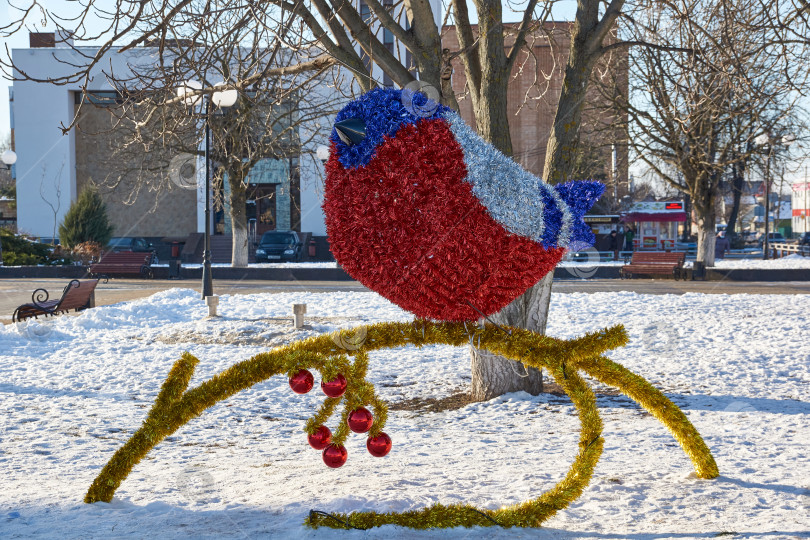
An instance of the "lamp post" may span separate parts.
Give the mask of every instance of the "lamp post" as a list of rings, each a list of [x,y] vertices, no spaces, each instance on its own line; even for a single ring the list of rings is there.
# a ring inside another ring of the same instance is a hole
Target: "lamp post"
[[[13,165],[17,162],[17,156],[15,152],[9,149],[5,151],[0,155],[0,159],[9,171]],[[0,266],[4,265],[3,264],[2,251],[2,244],[0,241]]]
[[[177,89],[177,95],[182,98],[185,104],[189,108],[191,116],[204,119],[205,140],[204,147],[205,173],[205,211],[204,244],[202,282],[202,300],[213,295],[213,286],[211,268],[211,223],[210,152],[210,118],[212,104],[219,109],[229,107],[234,105],[238,96],[236,89],[228,89],[225,82],[221,82],[214,85],[215,88],[220,87],[224,89],[215,91],[210,96],[201,94],[202,86],[199,82],[191,80],[183,82],[183,86]],[[202,102],[202,113],[198,115],[193,114],[193,109]]]
[[[771,160],[776,147],[780,145],[786,147],[790,146],[794,142],[794,138],[790,135],[780,136],[773,136],[763,133],[756,137],[755,141],[758,145],[766,147],[767,152],[765,177],[764,222],[763,260],[769,259],[769,225],[770,191],[770,172]],[[777,217],[779,214],[779,209],[777,206]]]

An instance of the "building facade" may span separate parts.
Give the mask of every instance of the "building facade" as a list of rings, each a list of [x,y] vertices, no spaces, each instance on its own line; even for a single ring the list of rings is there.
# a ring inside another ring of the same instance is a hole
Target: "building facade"
[[[792,183],[792,197],[791,202],[792,224],[792,231],[794,234],[810,232],[810,181]]]
[[[148,167],[136,166],[112,183],[106,181],[114,170],[117,176],[123,166],[116,152],[124,144],[126,135],[116,128],[116,118],[104,104],[113,104],[119,97],[99,69],[93,73],[85,93],[79,83],[62,85],[16,80],[13,85],[12,118],[12,140],[18,159],[14,169],[17,193],[18,230],[32,236],[50,238],[81,191],[92,185],[97,186],[104,199],[117,236],[178,237],[204,231],[204,161],[201,157],[191,161],[194,178],[169,182],[161,190],[137,189],[142,175],[151,174]],[[268,226],[310,232],[317,236],[326,235],[322,210],[322,165],[314,159],[302,159],[297,155],[280,165],[264,163],[250,177],[248,214],[258,222],[263,215]],[[93,55],[97,48],[80,46],[77,51],[54,39],[43,39],[41,34],[32,34],[29,48],[12,50],[13,63],[29,77],[44,79],[68,75],[85,60],[79,54]],[[135,66],[153,61],[156,48],[140,47],[121,54],[109,53],[98,65],[126,78]],[[213,231],[228,233],[227,207],[224,212],[214,213]],[[63,134],[62,128],[71,124],[83,100],[94,101],[82,107],[76,126]],[[173,159],[184,156],[155,155],[154,160],[174,164]],[[22,79],[19,70],[14,78]]]

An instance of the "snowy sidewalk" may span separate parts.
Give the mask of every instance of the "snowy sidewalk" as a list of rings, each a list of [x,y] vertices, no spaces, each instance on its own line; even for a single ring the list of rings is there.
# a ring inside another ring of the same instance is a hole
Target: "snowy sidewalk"
[[[377,460],[366,453],[364,436],[349,437],[349,461],[342,469],[328,470],[301,430],[320,402],[318,392],[295,396],[283,377],[275,377],[214,407],[156,447],[123,483],[112,503],[83,504],[82,497],[102,466],[141,423],[172,363],[187,349],[201,361],[191,386],[269,347],[334,329],[385,320],[408,320],[412,317],[373,293],[344,292],[237,295],[220,298],[220,320],[204,320],[205,309],[194,290],[171,289],[142,300],[92,309],[77,316],[0,326],[0,475],[0,536],[94,538],[194,537],[351,538],[711,538],[726,532],[742,537],[791,538],[810,535],[810,295],[641,295],[629,292],[554,294],[548,333],[565,339],[622,322],[632,342],[609,356],[654,383],[685,411],[715,454],[722,476],[712,481],[695,479],[689,460],[662,425],[624,396],[599,395],[606,445],[592,482],[577,501],[538,530],[462,529],[418,532],[389,526],[369,531],[308,530],[300,525],[310,509],[400,511],[438,503],[469,502],[489,509],[539,496],[565,474],[575,453],[579,425],[569,400],[550,394],[534,397],[521,393],[444,412],[391,411],[386,429],[395,444],[390,456]],[[383,398],[395,403],[414,398],[442,398],[467,389],[469,382],[468,350],[441,346],[372,353],[369,375]],[[290,329],[291,303],[307,303],[307,329]]]

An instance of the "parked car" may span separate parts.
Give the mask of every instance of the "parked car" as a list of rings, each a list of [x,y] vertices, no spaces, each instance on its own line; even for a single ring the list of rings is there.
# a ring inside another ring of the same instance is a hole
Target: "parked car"
[[[144,238],[140,237],[112,237],[108,244],[107,250],[111,252],[125,252],[129,251],[134,252],[151,252],[152,254],[151,264],[157,264],[159,261],[154,246]]]
[[[810,232],[806,232],[800,234],[797,241],[800,246],[810,246]]]
[[[787,239],[780,233],[768,233],[768,241],[769,245],[776,243],[787,243]],[[758,239],[758,243],[759,247],[763,247],[764,241],[764,235],[760,234]]]
[[[743,231],[739,234],[741,234],[745,244],[752,244],[752,245],[757,243],[757,233],[753,231]]]
[[[302,252],[302,243],[298,235],[295,231],[268,231],[262,236],[255,253],[257,262],[270,262],[279,261],[288,262],[301,260]]]

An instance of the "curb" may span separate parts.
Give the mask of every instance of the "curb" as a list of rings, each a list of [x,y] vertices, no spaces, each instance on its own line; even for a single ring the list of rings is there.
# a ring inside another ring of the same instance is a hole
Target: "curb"
[[[355,281],[341,268],[249,268],[212,267],[212,275],[214,279],[237,280],[300,281]],[[0,267],[0,279],[7,278],[53,278],[86,279],[90,277],[87,268],[75,266],[22,266],[20,267]],[[187,268],[181,267],[180,279],[202,279],[202,268]],[[169,279],[169,267],[152,267],[154,279]],[[117,276],[127,278],[142,278],[137,273],[130,276]]]

